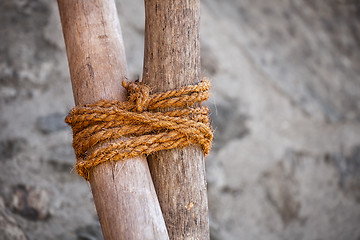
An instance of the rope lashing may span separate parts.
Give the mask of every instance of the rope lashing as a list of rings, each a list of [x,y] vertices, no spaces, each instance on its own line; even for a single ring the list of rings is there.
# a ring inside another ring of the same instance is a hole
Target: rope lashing
[[[97,103],[74,107],[64,121],[73,128],[73,145],[77,160],[76,167],[77,173],[89,181],[90,170],[97,165],[107,162],[123,160],[141,155],[148,155],[158,151],[176,148],[182,148],[191,144],[198,145],[202,148],[205,156],[209,153],[213,136],[210,124],[208,107],[198,105],[209,98],[210,81],[204,78],[199,84],[186,86],[182,88],[160,93],[151,94],[150,87],[138,82],[122,82],[123,87],[128,91],[128,101],[116,101],[102,100]]]

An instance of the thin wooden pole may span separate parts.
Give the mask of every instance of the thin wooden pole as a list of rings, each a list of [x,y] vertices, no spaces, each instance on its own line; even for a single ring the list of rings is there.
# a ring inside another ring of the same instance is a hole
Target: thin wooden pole
[[[154,92],[169,90],[196,83],[200,80],[200,43],[199,38],[200,0],[179,0],[175,1],[163,0],[145,0],[146,21],[145,26],[145,53],[144,58],[143,81],[150,86]],[[161,151],[148,158],[149,166],[169,234],[170,239],[209,239],[208,207],[206,185],[204,157],[200,147],[190,146],[181,150],[177,149],[166,151]]]
[[[76,105],[81,105],[95,102],[101,99],[115,99],[124,100],[126,95],[121,85],[121,81],[126,77],[126,65],[125,54],[121,32],[115,4],[113,0],[58,0],[58,2],[68,58],[75,101]],[[129,239],[169,239],[153,185],[145,157],[139,157],[121,162],[100,165],[94,168],[90,178],[90,182],[94,200],[105,240]]]

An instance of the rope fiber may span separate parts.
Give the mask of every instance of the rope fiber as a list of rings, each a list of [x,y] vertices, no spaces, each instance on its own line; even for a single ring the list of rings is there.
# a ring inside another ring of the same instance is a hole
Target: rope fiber
[[[73,146],[77,160],[75,167],[79,175],[89,180],[91,168],[106,162],[123,160],[141,155],[148,155],[158,151],[184,147],[192,144],[201,146],[205,156],[209,153],[213,136],[210,125],[208,108],[200,105],[209,98],[210,81],[204,78],[199,84],[186,86],[182,88],[160,93],[151,94],[150,88],[139,82],[122,82],[123,87],[128,91],[128,98],[126,102],[118,101],[102,100],[93,104],[74,107],[64,121],[73,128]]]

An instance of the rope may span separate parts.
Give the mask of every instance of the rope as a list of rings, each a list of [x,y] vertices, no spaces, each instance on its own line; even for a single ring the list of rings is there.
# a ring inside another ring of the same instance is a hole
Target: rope
[[[213,136],[208,116],[209,112],[207,107],[198,105],[209,98],[210,81],[204,78],[199,84],[186,86],[182,88],[161,93],[150,94],[150,87],[138,82],[122,82],[123,87],[128,91],[128,98],[126,102],[103,100],[95,103],[73,108],[65,119],[66,123],[72,127],[73,133],[73,145],[77,161],[75,168],[79,175],[89,180],[91,168],[103,163],[123,160],[141,155],[148,155],[158,151],[184,147],[192,144],[201,146],[205,156],[209,153]]]

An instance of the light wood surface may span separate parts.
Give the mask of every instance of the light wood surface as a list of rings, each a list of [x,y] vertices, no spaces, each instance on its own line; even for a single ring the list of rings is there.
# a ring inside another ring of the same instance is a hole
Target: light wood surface
[[[149,85],[156,92],[169,90],[196,83],[200,80],[200,43],[199,39],[200,9],[200,0],[179,0],[175,1],[161,0],[145,0],[146,21],[145,26],[145,50],[143,76],[143,82]],[[205,168],[203,153],[199,147],[191,146],[181,150],[177,149],[159,152],[148,158],[149,166],[169,234],[170,239],[209,239],[208,203],[207,198]]]
[[[95,102],[101,99],[112,99],[125,100],[126,94],[120,83],[126,77],[126,60],[121,31],[114,0],[58,0],[59,7],[70,71],[76,106]],[[145,157],[139,157],[121,162],[105,164],[95,167],[90,178],[90,182],[94,200],[105,240],[130,239],[168,239],[166,228]]]

